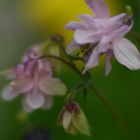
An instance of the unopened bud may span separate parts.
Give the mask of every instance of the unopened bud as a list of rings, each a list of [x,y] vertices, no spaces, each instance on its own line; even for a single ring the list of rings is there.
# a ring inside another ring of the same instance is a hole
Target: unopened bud
[[[80,133],[88,136],[92,135],[90,133],[90,127],[88,123],[87,119],[84,113],[78,104],[74,102],[70,102],[72,103],[66,103],[61,113],[60,118],[62,127],[64,128],[66,132],[73,134],[74,134]]]
[[[133,11],[131,7],[132,6],[126,6],[126,12],[130,18],[131,17],[133,16]]]

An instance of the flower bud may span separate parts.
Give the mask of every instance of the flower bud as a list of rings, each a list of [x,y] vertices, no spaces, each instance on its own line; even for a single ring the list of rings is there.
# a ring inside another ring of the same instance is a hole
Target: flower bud
[[[133,10],[131,6],[127,5],[126,8],[126,12],[128,15],[128,16],[132,17],[133,15]]]
[[[75,134],[80,133],[88,136],[92,135],[90,133],[90,127],[88,123],[87,119],[84,113],[78,104],[74,102],[70,102],[72,103],[66,103],[61,113],[60,118],[62,127],[66,130],[65,131],[71,134]]]

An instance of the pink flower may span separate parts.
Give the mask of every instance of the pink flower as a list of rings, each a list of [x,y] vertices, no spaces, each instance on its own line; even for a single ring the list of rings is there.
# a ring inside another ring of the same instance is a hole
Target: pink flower
[[[47,60],[38,59],[39,56],[41,56],[41,50],[40,52],[39,48],[35,47],[30,50],[28,54],[23,57],[23,63],[18,65],[13,69],[12,74],[14,77],[11,83],[4,88],[3,91],[2,95],[4,99],[9,100],[10,100],[21,94],[22,96],[23,94],[23,104],[25,111],[29,112],[35,109],[40,108],[48,109],[49,108],[52,106],[53,101],[52,97],[56,95],[60,96],[64,95],[66,91],[66,87],[65,86],[60,79],[54,78],[52,76],[52,70],[49,62],[45,61]]]
[[[91,68],[97,66],[99,63],[99,59],[102,54],[106,54],[106,65],[105,72],[107,76],[110,72],[112,67],[110,61],[110,59],[114,56],[120,64],[121,64],[132,70],[135,70],[140,69],[140,56],[138,50],[133,43],[125,38],[124,37],[131,29],[133,25],[133,20],[131,15],[130,17],[127,13],[123,13],[119,15],[112,17],[111,18],[110,13],[107,7],[104,2],[104,0],[85,0],[88,5],[95,14],[95,16],[87,15],[82,15],[78,17],[83,21],[82,23],[72,22],[71,22],[65,26],[66,28],[74,31],[74,38],[70,44],[67,48],[66,51],[68,54],[73,53],[84,45],[88,45],[86,53],[84,55],[84,59],[86,63],[86,65],[83,71],[83,74]]]

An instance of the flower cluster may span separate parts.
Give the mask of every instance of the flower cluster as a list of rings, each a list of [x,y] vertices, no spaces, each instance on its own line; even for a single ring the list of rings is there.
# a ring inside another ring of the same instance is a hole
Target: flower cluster
[[[39,57],[43,55],[42,50],[38,47],[32,47],[27,54],[25,54],[22,60],[22,64],[17,65],[16,67],[12,69],[11,74],[13,78],[12,77],[12,82],[3,89],[2,95],[4,99],[9,100],[10,100],[21,94],[23,97],[23,104],[25,111],[29,112],[35,109],[40,108],[49,109],[52,105],[53,101],[52,97],[56,95],[60,96],[65,95],[66,90],[66,86],[64,85],[60,79],[52,77],[52,71],[51,66],[49,62],[45,60],[39,59]]]
[[[82,23],[75,22],[71,22],[66,25],[65,28],[69,29],[74,31],[74,38],[68,47],[67,46],[66,52],[69,54],[73,53],[84,46],[84,50],[85,52],[83,57],[85,62],[86,62],[86,65],[83,71],[83,74],[87,72],[90,68],[97,66],[99,63],[99,59],[102,54],[106,54],[106,62],[105,73],[107,76],[110,72],[112,67],[110,61],[110,60],[114,55],[115,57],[119,63],[127,67],[132,70],[135,70],[140,69],[140,55],[137,49],[134,44],[125,38],[124,37],[131,29],[133,25],[133,18],[131,14],[127,13],[122,13],[116,16],[111,17],[108,9],[106,5],[105,4],[104,0],[84,0],[91,9],[94,12],[95,16],[90,15],[86,14],[87,15],[80,15],[79,17],[82,21]],[[85,47],[84,45],[86,45],[86,49]]]
[[[102,95],[100,93],[92,83],[91,79],[90,74],[84,75],[89,69],[94,67],[98,65],[100,57],[104,54],[106,56],[105,69],[105,75],[109,74],[112,68],[111,62],[110,61],[112,57],[115,57],[119,63],[123,65],[132,70],[136,70],[140,69],[140,55],[138,50],[132,42],[125,38],[125,35],[130,31],[133,26],[133,15],[128,7],[126,13],[122,13],[116,16],[111,17],[109,10],[104,1],[105,0],[84,0],[87,4],[94,13],[96,15],[80,15],[79,17],[82,22],[70,22],[64,27],[74,31],[74,35],[73,39],[65,51],[65,47],[63,45],[63,39],[56,37],[52,38],[47,42],[47,46],[50,46],[52,49],[52,44],[57,47],[64,52],[59,54],[65,58],[54,55],[55,50],[51,53],[46,52],[48,49],[38,46],[32,48],[22,57],[21,64],[19,64],[15,67],[10,69],[7,74],[11,81],[11,83],[5,86],[2,92],[2,96],[4,100],[9,100],[13,99],[19,95],[23,96],[23,107],[26,112],[30,112],[34,110],[39,108],[48,109],[52,107],[53,103],[53,96],[63,96],[67,92],[68,96],[66,97],[65,104],[61,112],[59,120],[62,127],[68,132],[72,134],[75,134],[79,132],[85,135],[90,135],[90,127],[88,123],[87,119],[84,113],[78,103],[74,101],[75,93],[80,90],[85,95],[89,89],[93,91],[114,114],[118,117],[121,116],[114,111],[111,103]],[[64,83],[58,78],[53,78],[52,61],[48,61],[47,57],[52,58],[65,64],[71,68],[80,78],[80,83],[67,91],[67,89]],[[83,76],[73,61],[75,57],[69,56],[71,54],[76,54],[76,57],[82,52],[82,60],[80,56],[80,59],[86,63],[83,72]]]

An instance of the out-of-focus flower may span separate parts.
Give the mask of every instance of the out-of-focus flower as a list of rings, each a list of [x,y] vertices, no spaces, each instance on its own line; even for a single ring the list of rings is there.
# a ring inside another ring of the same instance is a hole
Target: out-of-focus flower
[[[41,128],[34,128],[34,129],[29,131],[23,138],[23,140],[51,140],[49,133],[44,129],[43,128],[39,129]]]
[[[14,76],[11,83],[4,88],[2,93],[2,97],[7,100],[10,100],[21,94],[22,96],[23,94],[23,104],[25,111],[29,112],[35,109],[40,108],[48,109],[49,108],[52,106],[53,101],[52,97],[56,95],[60,96],[64,95],[66,91],[66,87],[65,86],[60,79],[54,78],[52,76],[52,71],[50,63],[48,61],[40,59],[38,59],[42,54],[41,50],[37,47],[33,47],[35,48],[31,48],[27,54],[23,57],[22,61],[23,63],[18,65],[12,70],[11,74],[14,75]]]
[[[66,103],[60,115],[60,122],[62,126],[65,130],[67,132],[73,134],[82,133],[82,134],[90,136],[90,127],[88,123],[87,119],[84,113],[78,104],[74,102],[69,102],[71,103]]]
[[[83,74],[91,68],[97,66],[99,63],[99,59],[102,54],[106,54],[106,65],[105,72],[107,76],[110,72],[112,67],[110,61],[110,60],[114,55],[118,62],[132,70],[135,70],[140,69],[140,55],[136,47],[130,41],[123,37],[132,29],[133,23],[132,15],[125,13],[123,13],[119,15],[111,17],[108,9],[106,5],[105,4],[104,0],[85,0],[87,4],[95,14],[95,16],[87,15],[82,15],[78,17],[82,20],[82,23],[75,22],[71,22],[65,26],[66,28],[75,31],[74,38],[66,50],[68,54],[72,53],[81,48],[83,47],[81,46],[87,44],[86,51],[85,49],[84,59],[86,63],[86,65],[83,71]]]

